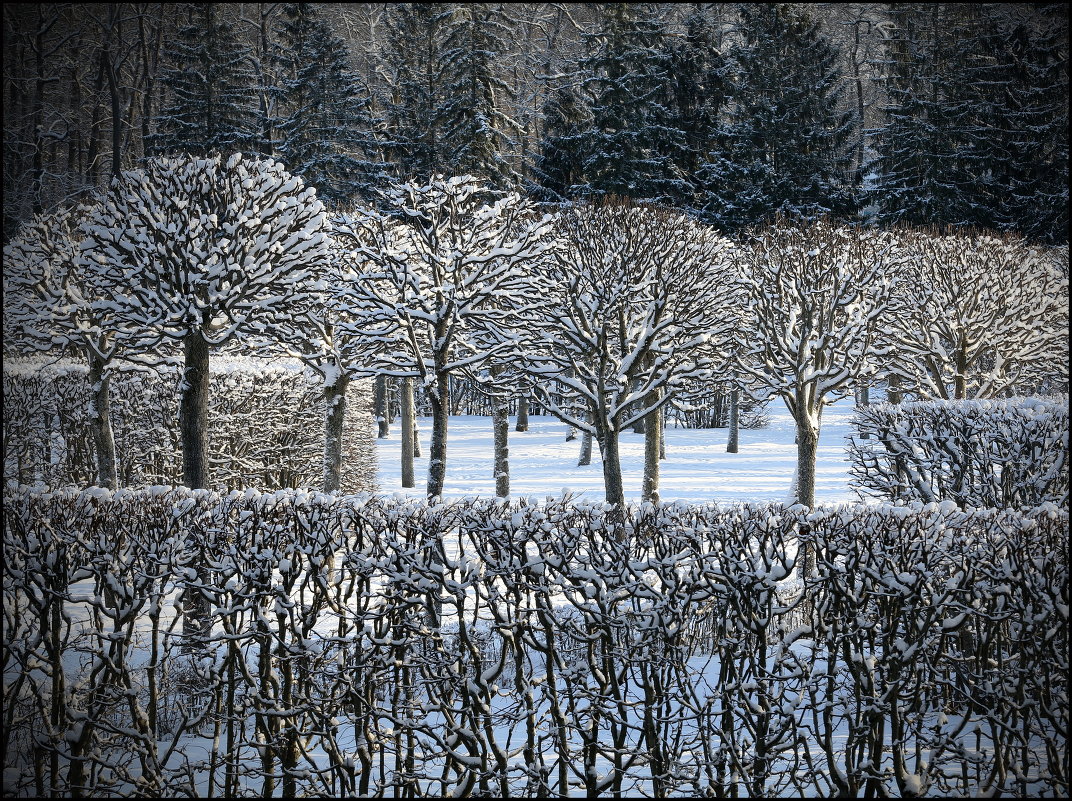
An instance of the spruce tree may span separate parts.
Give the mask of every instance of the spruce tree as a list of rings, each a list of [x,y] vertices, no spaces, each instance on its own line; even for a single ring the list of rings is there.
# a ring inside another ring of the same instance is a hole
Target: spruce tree
[[[318,196],[331,206],[358,196],[368,196],[377,180],[378,164],[373,160],[374,146],[368,96],[361,91],[357,78],[350,69],[347,47],[310,3],[291,3],[284,6],[278,27],[276,60],[278,81],[273,93],[280,118],[276,128],[279,132],[278,153],[289,170],[317,189]]]
[[[1063,4],[1045,4],[1031,17],[1021,18],[1003,39],[1008,47],[1011,91],[1006,115],[1008,138],[1004,189],[999,195],[1002,226],[1017,231],[1029,239],[1052,244],[1067,243],[1069,220],[1068,116],[1069,102],[1068,44],[1069,36],[1067,9]]]
[[[530,191],[537,199],[555,202],[576,198],[583,187],[583,155],[581,151],[591,125],[591,115],[581,94],[573,86],[563,86],[553,92],[543,104],[543,132],[539,155],[532,169],[536,184]]]
[[[719,31],[702,4],[697,3],[684,22],[685,30],[682,41],[669,48],[669,88],[667,100],[670,112],[669,125],[679,133],[672,141],[669,156],[684,179],[682,187],[670,197],[675,206],[693,209],[703,198],[698,176],[702,165],[722,149],[721,115],[729,89],[728,61],[718,48]]]
[[[186,21],[164,51],[166,64],[161,79],[165,99],[155,122],[155,132],[149,136],[148,149],[150,153],[206,155],[214,150],[223,153],[260,148],[260,143],[256,91],[257,81],[250,59],[250,50],[238,37],[233,26],[225,17],[226,8],[216,3],[186,4]]]
[[[705,187],[703,217],[727,230],[759,222],[779,212],[812,217],[820,214],[848,215],[855,212],[853,192],[846,172],[852,119],[843,109],[837,51],[806,11],[786,4],[741,4],[740,10],[742,42],[734,54],[732,97],[723,151],[712,156],[699,173]]]
[[[443,63],[447,66],[440,120],[443,128],[440,140],[443,158],[455,174],[469,174],[480,178],[493,188],[502,189],[517,183],[518,175],[509,158],[516,145],[514,138],[520,127],[505,111],[512,103],[512,88],[498,76],[497,59],[507,48],[506,41],[510,35],[509,21],[499,8],[487,3],[455,4],[453,11],[445,20]]]
[[[588,37],[589,54],[582,63],[592,120],[589,131],[579,140],[587,194],[664,200],[687,191],[670,155],[681,147],[680,134],[671,124],[666,98],[668,91],[668,66],[665,24],[646,3],[601,3],[601,27]]]
[[[442,3],[400,3],[388,5],[384,15],[385,38],[381,54],[381,63],[387,79],[380,102],[382,113],[379,123],[382,149],[391,176],[396,179],[426,181],[435,174],[447,170],[442,139],[445,93],[447,84],[444,39],[451,12],[451,5]]]

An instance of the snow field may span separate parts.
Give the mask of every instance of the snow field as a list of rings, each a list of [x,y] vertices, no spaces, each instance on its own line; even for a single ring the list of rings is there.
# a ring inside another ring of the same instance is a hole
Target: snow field
[[[725,453],[727,429],[686,429],[669,426],[665,429],[666,457],[660,464],[661,501],[706,502],[785,502],[789,495],[796,463],[795,426],[783,402],[776,399],[768,404],[769,425],[762,429],[740,431],[740,453]],[[512,424],[509,436],[511,497],[560,495],[564,489],[587,500],[602,500],[605,493],[598,446],[593,444],[592,464],[577,468],[580,438],[566,443],[567,425],[549,416],[531,415],[528,432],[514,432]],[[491,419],[477,416],[451,417],[444,498],[494,497]],[[820,505],[857,502],[858,498],[848,485],[850,471],[843,439],[852,432],[853,399],[845,397],[824,409],[816,465],[816,500]],[[429,417],[418,418],[422,458],[415,460],[416,487],[408,490],[401,487],[398,425],[396,420],[387,439],[376,439],[379,491],[386,494],[400,493],[412,497],[424,497],[431,426]],[[639,501],[643,470],[643,436],[628,430],[620,435],[623,480],[627,501]]]

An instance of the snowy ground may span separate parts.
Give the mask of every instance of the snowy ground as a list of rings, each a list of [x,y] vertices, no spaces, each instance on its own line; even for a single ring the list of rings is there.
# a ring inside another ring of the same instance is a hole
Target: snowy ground
[[[796,459],[793,422],[782,400],[768,403],[769,426],[756,430],[741,430],[739,454],[726,453],[727,429],[666,428],[666,458],[661,464],[661,500],[703,502],[785,501],[788,497]],[[528,432],[514,432],[512,417],[509,443],[512,496],[558,495],[565,489],[589,499],[603,499],[604,489],[598,446],[593,446],[592,465],[576,467],[581,439],[565,442],[567,426],[551,416],[531,416]],[[491,418],[475,416],[460,416],[450,418],[445,497],[494,496]],[[816,474],[816,500],[820,505],[858,501],[850,487],[844,438],[852,433],[853,398],[847,397],[828,407],[823,414]],[[389,494],[399,492],[422,498],[426,487],[431,418],[419,418],[422,458],[415,460],[416,488],[403,491],[400,480],[399,427],[396,419],[388,439],[376,439],[379,491]],[[620,437],[626,499],[639,501],[643,467],[643,436],[629,430]]]

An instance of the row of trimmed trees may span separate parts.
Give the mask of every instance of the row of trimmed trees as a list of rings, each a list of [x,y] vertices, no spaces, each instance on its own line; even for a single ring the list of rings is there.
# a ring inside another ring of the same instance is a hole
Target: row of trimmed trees
[[[115,485],[107,402],[108,368],[115,358],[182,361],[181,408],[184,484],[195,488],[211,484],[207,457],[208,371],[212,349],[237,347],[264,355],[294,355],[321,375],[327,400],[324,489],[337,490],[347,385],[356,377],[378,373],[403,378],[404,394],[423,387],[433,412],[427,495],[441,495],[446,471],[451,376],[476,380],[498,401],[531,390],[550,413],[595,439],[601,450],[608,503],[625,503],[617,445],[622,429],[646,419],[645,498],[658,499],[659,412],[672,397],[704,382],[722,382],[757,397],[783,397],[798,426],[798,501],[813,505],[815,449],[824,405],[853,387],[880,380],[923,397],[991,396],[1067,380],[1067,268],[1050,252],[1006,238],[914,231],[888,232],[784,220],[732,242],[680,212],[611,199],[543,212],[518,195],[498,193],[467,176],[398,185],[384,195],[380,210],[360,208],[330,218],[312,190],[274,161],[238,155],[151,160],[144,169],[125,172],[95,203],[34,220],[5,249],[5,344],[82,353],[92,368],[101,485]],[[509,494],[505,424],[496,425],[497,490]]]

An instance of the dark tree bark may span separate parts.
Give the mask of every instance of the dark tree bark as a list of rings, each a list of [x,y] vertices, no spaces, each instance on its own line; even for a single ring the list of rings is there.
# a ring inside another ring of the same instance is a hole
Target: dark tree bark
[[[209,389],[209,346],[201,331],[192,331],[183,338],[184,358],[183,385],[180,400],[180,434],[182,446],[183,472],[183,484],[190,488],[208,488],[210,479],[208,419]]]
[[[387,392],[387,377],[383,375],[379,375],[375,380],[374,399],[374,413],[377,419],[378,431],[378,438],[385,438],[389,437],[388,405]]]
[[[432,428],[427,489],[427,497],[432,498],[441,496],[444,489],[447,451],[447,433],[449,421],[450,404],[449,371],[437,369],[435,390],[428,394],[432,412]]]
[[[99,486],[115,490],[117,486],[116,451],[110,415],[110,376],[106,374],[104,361],[98,357],[90,357],[89,374],[92,408],[90,423],[98,464],[97,482]]]
[[[325,415],[324,492],[339,491],[341,483],[343,438],[346,406],[346,394],[350,378],[345,372],[340,371],[334,381],[324,386]]]
[[[492,397],[493,413],[492,417],[494,438],[494,465],[495,491],[497,497],[507,497],[510,493],[509,463],[508,458],[509,450],[508,446],[509,424],[509,405],[505,398]],[[527,399],[522,398],[522,403],[527,405]]]
[[[413,378],[406,378],[402,380],[400,388],[401,422],[401,485],[405,488],[411,488],[415,487],[414,468],[414,457],[419,455],[419,448],[416,434],[413,389]]]
[[[515,431],[520,432],[524,432],[528,431],[529,425],[529,411],[530,397],[527,393],[523,393],[519,399],[518,404],[518,410]]]
[[[662,406],[649,412],[645,417],[644,442],[644,470],[642,492],[642,499],[657,504],[659,503],[659,459]]]
[[[730,394],[729,415],[729,429],[727,445],[726,449],[728,453],[739,453],[739,389],[733,389]]]

